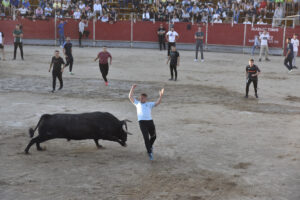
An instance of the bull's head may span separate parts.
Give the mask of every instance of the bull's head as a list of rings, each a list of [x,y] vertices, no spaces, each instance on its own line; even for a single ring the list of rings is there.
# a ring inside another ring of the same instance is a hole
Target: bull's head
[[[122,121],[121,120],[122,127],[122,131],[120,140],[121,140],[123,144],[121,145],[126,146],[127,136],[128,135],[132,135],[132,133],[128,132],[127,122],[133,122],[131,121],[126,119]]]

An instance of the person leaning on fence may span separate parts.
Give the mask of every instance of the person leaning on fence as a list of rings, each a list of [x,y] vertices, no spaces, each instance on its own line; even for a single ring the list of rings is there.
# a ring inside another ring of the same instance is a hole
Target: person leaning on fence
[[[268,40],[270,39],[269,32],[268,34],[266,30],[265,29],[261,35],[260,34],[259,40],[260,38],[261,47],[260,51],[259,62],[261,62],[262,54],[265,53],[265,60],[267,61],[271,61],[268,58],[268,50],[269,52],[268,45]]]
[[[251,56],[253,56],[256,48],[259,48],[260,44],[259,39],[257,35],[255,35],[254,42],[253,47],[252,45]]]
[[[19,26],[17,23],[16,28],[13,32],[14,42],[14,56],[13,60],[17,59],[16,58],[16,54],[18,46],[19,47],[21,55],[22,60],[24,60],[23,53],[23,41],[22,43],[23,36],[23,32],[21,28],[20,29],[20,24]]]
[[[86,38],[89,36],[89,31],[85,30],[85,27],[88,27],[88,23],[87,21],[86,23],[84,19],[80,19],[82,20],[79,22],[79,47],[82,47],[81,42],[82,36],[84,36],[85,34]]]

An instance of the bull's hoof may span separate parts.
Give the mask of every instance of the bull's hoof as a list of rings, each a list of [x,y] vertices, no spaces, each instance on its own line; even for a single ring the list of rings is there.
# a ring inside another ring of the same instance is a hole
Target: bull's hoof
[[[127,147],[127,144],[125,143],[122,144],[123,147]]]
[[[27,150],[24,151],[25,155],[29,155],[30,154],[29,151],[25,151]]]
[[[44,148],[37,148],[37,151],[46,151],[46,147],[42,147]]]
[[[106,148],[101,145],[100,145],[96,147],[98,148],[96,149],[104,149]]]

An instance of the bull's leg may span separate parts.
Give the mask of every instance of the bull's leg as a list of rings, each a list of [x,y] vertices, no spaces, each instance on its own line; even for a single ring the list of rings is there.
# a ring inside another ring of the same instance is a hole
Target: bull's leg
[[[35,143],[39,141],[40,137],[41,136],[38,136],[32,139],[31,140],[27,146],[25,150],[25,153],[28,154],[30,147]]]
[[[40,143],[41,142],[36,142],[36,146],[38,151],[42,151],[47,150],[45,148],[41,148]]]
[[[103,146],[99,144],[98,139],[94,139],[96,145],[98,149],[103,148]]]

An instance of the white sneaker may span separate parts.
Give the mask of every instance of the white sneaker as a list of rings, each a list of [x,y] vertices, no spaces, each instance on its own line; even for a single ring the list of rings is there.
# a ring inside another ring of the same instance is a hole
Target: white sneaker
[[[198,60],[199,59],[194,59],[194,62],[197,62]]]
[[[201,62],[204,62],[204,59],[202,59]]]
[[[287,72],[290,73],[293,71],[293,70],[292,69]]]

